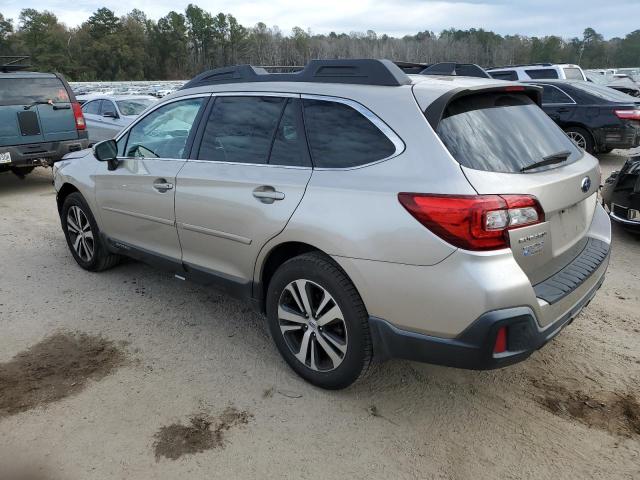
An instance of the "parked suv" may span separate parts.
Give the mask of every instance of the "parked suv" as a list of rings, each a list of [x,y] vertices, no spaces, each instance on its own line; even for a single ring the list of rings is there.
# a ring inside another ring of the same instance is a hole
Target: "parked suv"
[[[89,146],[85,122],[80,106],[76,101],[72,91],[66,81],[58,74],[13,71],[9,68],[0,66],[0,172],[11,170],[20,176],[26,175],[39,165],[51,165],[68,153],[81,150]]]
[[[223,289],[250,302],[259,311],[264,312],[276,346],[290,366],[305,379],[324,388],[344,388],[365,373],[372,358],[396,357],[473,369],[497,368],[525,359],[572,321],[600,287],[609,261],[610,219],[596,200],[600,176],[598,160],[576,147],[540,108],[540,87],[458,76],[407,75],[387,59],[312,61],[299,73],[271,74],[248,65],[205,72],[140,116],[116,138],[67,157],[55,167],[55,184],[62,227],[73,257],[83,269],[98,271],[115,265],[122,254],[166,268],[179,279],[191,279]]]
[[[575,80],[587,81],[587,78],[583,71],[578,65],[568,64],[561,64],[542,63],[538,64],[518,65],[512,65],[500,67],[493,67],[486,70],[489,75],[496,79],[512,81],[525,80],[552,79]]]

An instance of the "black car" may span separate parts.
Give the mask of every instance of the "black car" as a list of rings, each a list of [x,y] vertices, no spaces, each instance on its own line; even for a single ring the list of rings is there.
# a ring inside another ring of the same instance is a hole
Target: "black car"
[[[590,153],[606,153],[615,148],[628,149],[640,145],[640,100],[610,88],[583,81],[565,80],[541,80],[525,82],[543,87],[542,108],[579,146]]]
[[[640,156],[636,156],[628,159],[620,171],[614,171],[606,181],[602,189],[603,204],[607,207],[610,213],[611,219],[636,232],[640,232]]]

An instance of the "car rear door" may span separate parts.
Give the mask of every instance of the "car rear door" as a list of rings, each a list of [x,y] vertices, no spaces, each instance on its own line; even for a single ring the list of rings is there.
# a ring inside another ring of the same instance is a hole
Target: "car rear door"
[[[301,200],[312,172],[302,121],[299,94],[247,94],[215,95],[199,134],[199,148],[178,175],[176,199],[176,218],[185,267],[195,275],[202,275],[226,289],[247,289],[253,276],[255,260],[260,250],[267,241],[282,231]]]
[[[515,258],[534,285],[561,269],[578,255],[586,245],[586,235],[591,225],[596,206],[600,175],[598,161],[577,147],[527,95],[506,90],[502,92],[478,93],[460,97],[449,104],[436,128],[438,134],[452,155],[460,164],[467,179],[479,194],[514,195],[530,195],[535,197],[544,211],[545,221],[535,225],[509,230],[510,245]],[[530,168],[536,163],[546,159],[550,164]],[[554,161],[554,155],[561,157]]]
[[[200,110],[205,103],[207,96],[201,96],[175,100],[162,105],[148,113],[118,140],[119,165],[113,170],[109,170],[107,163],[101,162],[95,174],[96,203],[99,207],[102,232],[123,248],[142,255],[153,255],[179,265],[181,257],[180,245],[176,229],[174,208],[176,176],[185,164]]]

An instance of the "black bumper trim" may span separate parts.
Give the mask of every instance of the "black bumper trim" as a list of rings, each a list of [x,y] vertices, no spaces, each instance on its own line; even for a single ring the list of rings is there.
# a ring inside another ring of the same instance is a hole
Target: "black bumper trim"
[[[369,321],[375,358],[380,361],[395,358],[474,370],[484,370],[504,367],[524,360],[558,334],[591,300],[604,281],[604,274],[587,294],[565,315],[541,331],[534,313],[529,307],[518,307],[488,312],[481,316],[456,338],[443,338],[399,329],[385,320],[370,316]],[[503,326],[508,326],[507,352],[494,355],[493,350],[498,329]]]
[[[605,260],[609,252],[610,246],[608,243],[594,238],[590,238],[582,252],[571,262],[562,269],[544,281],[534,286],[534,290],[537,297],[543,299],[549,304],[553,304],[561,300],[575,290],[595,272]]]

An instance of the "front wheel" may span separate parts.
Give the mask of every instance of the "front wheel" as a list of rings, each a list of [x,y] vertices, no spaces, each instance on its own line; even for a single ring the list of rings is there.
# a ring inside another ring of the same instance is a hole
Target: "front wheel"
[[[281,354],[293,370],[310,383],[326,389],[339,389],[347,387],[366,373],[371,361],[372,349],[366,309],[355,287],[343,271],[327,257],[318,253],[309,253],[294,258],[286,262],[277,270],[269,284],[267,295],[267,315],[270,332]]]
[[[108,253],[99,238],[99,229],[90,209],[82,195],[76,191],[67,196],[64,201],[61,216],[62,227],[70,250],[75,260],[83,269],[91,271],[101,271],[112,267],[118,262],[119,256]]]

